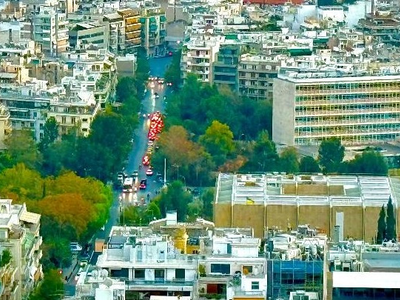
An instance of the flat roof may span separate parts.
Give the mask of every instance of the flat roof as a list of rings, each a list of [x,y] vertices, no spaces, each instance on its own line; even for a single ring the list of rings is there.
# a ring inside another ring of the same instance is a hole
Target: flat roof
[[[400,273],[392,272],[343,272],[339,271],[337,272],[332,272],[333,288],[394,288],[398,289],[400,286]]]
[[[396,206],[398,198],[400,200],[400,179],[394,177],[374,176],[337,175],[327,176],[320,174],[309,175],[263,174],[232,174],[220,173],[217,180],[216,203],[251,204],[256,204],[263,205],[272,204],[293,205],[297,204],[308,205],[324,205],[331,204],[335,206],[360,206],[364,205],[370,207],[382,206],[387,203],[391,196]]]

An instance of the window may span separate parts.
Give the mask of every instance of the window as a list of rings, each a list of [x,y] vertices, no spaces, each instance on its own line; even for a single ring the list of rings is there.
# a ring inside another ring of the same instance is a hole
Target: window
[[[159,281],[164,280],[164,269],[155,269],[155,277],[156,281]]]
[[[251,290],[259,290],[259,282],[257,281],[252,281],[251,284]]]
[[[211,264],[211,273],[217,273],[226,274],[230,274],[230,265],[228,264]]]
[[[185,269],[176,269],[175,272],[175,279],[185,279]]]
[[[135,269],[135,278],[138,279],[144,279],[145,277],[145,270],[143,269]]]

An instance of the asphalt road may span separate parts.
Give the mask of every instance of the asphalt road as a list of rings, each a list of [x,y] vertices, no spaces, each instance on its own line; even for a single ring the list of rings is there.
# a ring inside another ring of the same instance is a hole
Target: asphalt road
[[[142,197],[147,201],[149,195],[151,199],[158,190],[164,185],[156,180],[156,172],[163,174],[163,170],[154,170],[154,176],[147,176],[145,174],[147,167],[143,167],[139,168],[148,145],[148,141],[147,136],[149,128],[149,120],[147,115],[157,111],[163,112],[165,108],[163,97],[170,92],[166,84],[158,84],[156,81],[148,84],[147,89],[142,102],[142,110],[140,113],[139,123],[138,127],[135,131],[133,138],[133,144],[132,149],[128,157],[127,164],[124,171],[128,174],[132,174],[134,170],[139,170],[139,180],[147,178],[147,189],[143,191],[140,190],[136,193],[124,193],[120,190],[113,190],[114,200],[110,212],[110,217],[103,229],[95,234],[90,242],[91,248],[90,255],[91,257],[90,262],[91,266],[96,264],[99,253],[93,252],[96,239],[105,239],[108,237],[112,227],[119,224],[119,218],[121,209],[128,205],[132,205],[135,201],[139,201]],[[172,60],[172,57],[166,57],[164,58],[153,58],[149,60],[150,66],[150,76],[163,77],[165,71]],[[79,268],[75,268],[75,270],[68,281],[65,286],[66,295],[71,296],[75,294],[75,276]],[[154,96],[154,93],[158,93],[160,98],[156,99]]]

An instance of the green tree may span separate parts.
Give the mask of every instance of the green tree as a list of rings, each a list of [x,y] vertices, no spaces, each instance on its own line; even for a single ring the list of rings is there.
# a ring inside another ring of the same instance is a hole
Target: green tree
[[[317,173],[321,171],[317,161],[311,156],[305,156],[301,158],[299,167],[300,171],[300,172],[309,173]]]
[[[201,197],[203,204],[203,215],[202,213],[203,218],[207,219],[208,220],[213,220],[213,210],[214,192],[214,188],[210,188],[206,189],[202,192]]]
[[[318,159],[321,166],[322,166],[325,173],[332,173],[337,172],[343,160],[345,148],[342,146],[341,142],[337,137],[333,137],[325,140],[321,142],[318,152],[319,154]]]
[[[244,169],[249,172],[260,171],[274,171],[278,170],[279,159],[279,155],[277,153],[275,143],[269,139],[269,135],[267,131],[262,131],[258,136],[257,140],[253,144],[253,148],[249,156],[249,160]]]
[[[166,82],[172,83],[172,87],[174,90],[178,90],[181,83],[181,71],[180,67],[181,55],[181,49],[173,54],[173,58],[171,63],[168,67],[165,73],[164,78]]]
[[[2,267],[6,265],[10,262],[12,258],[11,253],[9,249],[4,249],[1,254],[0,261],[0,267]]]
[[[23,163],[29,168],[34,169],[40,166],[42,159],[37,147],[35,140],[33,139],[33,135],[31,131],[27,130],[13,130],[12,134],[8,136],[5,142],[7,149],[8,154],[9,154],[13,164]]]
[[[59,136],[59,126],[55,118],[51,117],[46,120],[46,121],[43,127],[43,137],[39,144],[39,150],[40,148],[42,152],[43,151],[49,147],[49,145],[55,142]]]
[[[64,294],[64,284],[60,273],[55,268],[46,272],[43,280],[38,286],[29,298],[31,300],[58,300],[63,298]]]
[[[123,77],[118,79],[118,82],[116,88],[116,96],[118,101],[123,103],[128,99],[133,96],[137,96],[136,80],[132,77]]]
[[[211,155],[213,159],[217,165],[222,165],[226,159],[228,155],[232,154],[235,150],[235,144],[233,138],[233,133],[228,126],[217,121],[213,121],[211,125],[207,129],[204,135],[200,137],[199,141]]]
[[[387,175],[388,171],[388,167],[386,162],[383,156],[377,151],[365,150],[361,155],[357,155],[354,159],[349,162],[349,172],[353,173],[357,173],[376,175]]]
[[[389,200],[387,205],[386,224],[386,237],[388,240],[397,241],[396,224],[395,211],[391,197],[389,197]]]
[[[384,205],[382,205],[382,207],[380,211],[378,222],[377,234],[376,241],[377,244],[382,244],[382,243],[386,238],[386,211]]]
[[[172,210],[177,211],[178,221],[182,222],[186,221],[188,210],[188,205],[192,199],[192,195],[184,189],[184,184],[180,181],[173,181],[167,188],[162,190],[156,200],[160,209],[161,213],[165,216],[167,211]]]
[[[293,174],[299,172],[299,168],[298,155],[297,149],[294,147],[287,147],[281,152],[280,157],[280,162],[281,170],[285,172]]]

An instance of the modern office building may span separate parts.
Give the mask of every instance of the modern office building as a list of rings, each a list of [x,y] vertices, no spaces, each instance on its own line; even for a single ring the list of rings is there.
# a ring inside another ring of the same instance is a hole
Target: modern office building
[[[13,205],[11,199],[0,199],[0,251],[3,257],[5,251],[9,253],[9,258],[0,269],[0,299],[14,300],[27,299],[30,293],[43,276],[42,268],[40,262],[42,255],[40,248],[42,242],[42,238],[39,233],[40,225],[40,215],[35,213],[28,212],[25,204],[19,205]]]
[[[166,54],[166,40],[165,42],[166,34],[166,21],[165,11],[157,4],[150,3],[145,5],[142,11],[140,19],[141,27],[141,44],[145,49],[149,57],[153,57],[162,56]]]
[[[219,85],[226,85],[230,87],[232,91],[237,92],[238,90],[238,70],[240,51],[240,46],[233,44],[228,44],[226,45],[221,45],[215,61],[213,65],[214,84]]]
[[[377,222],[382,205],[386,205],[391,196],[396,210],[396,216],[399,215],[397,200],[400,194],[400,180],[396,178],[365,176],[281,175],[263,174],[252,175],[231,174],[219,174],[216,184],[216,192],[214,206],[214,222],[216,227],[254,227],[255,237],[265,237],[265,228],[276,228],[285,229],[289,227],[296,227],[303,224],[308,224],[331,237],[336,225],[341,227],[341,239],[349,237],[372,242],[376,237]],[[400,228],[400,224],[397,224],[398,232]]]
[[[272,136],[275,143],[289,146],[308,145],[319,145],[325,138],[336,137],[340,139],[343,145],[364,145],[370,143],[388,142],[397,140],[400,136],[400,66],[387,67],[379,65],[357,71],[353,65],[338,65],[334,69],[315,71],[302,71],[298,69],[281,68],[278,75],[273,84],[273,129]]]
[[[40,8],[33,16],[33,40],[40,46],[43,53],[52,56],[57,56],[66,51],[69,46],[69,40],[68,21],[65,13],[58,12],[56,7],[50,6],[40,6]]]

